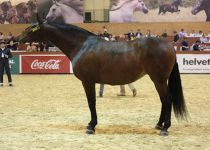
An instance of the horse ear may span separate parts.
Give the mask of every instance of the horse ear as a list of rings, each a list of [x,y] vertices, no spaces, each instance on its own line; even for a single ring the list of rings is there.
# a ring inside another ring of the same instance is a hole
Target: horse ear
[[[43,24],[43,22],[38,13],[36,14],[37,16],[37,20],[39,25]]]

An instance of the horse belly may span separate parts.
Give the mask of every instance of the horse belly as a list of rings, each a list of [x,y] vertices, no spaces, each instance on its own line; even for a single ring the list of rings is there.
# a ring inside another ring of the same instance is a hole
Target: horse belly
[[[100,77],[98,83],[101,83],[113,85],[119,85],[131,83],[137,80],[143,76],[145,75],[145,73],[143,69],[144,68],[139,65],[134,64],[132,65],[123,65],[123,63],[119,63],[121,64],[118,64],[107,66],[101,70],[100,75]]]

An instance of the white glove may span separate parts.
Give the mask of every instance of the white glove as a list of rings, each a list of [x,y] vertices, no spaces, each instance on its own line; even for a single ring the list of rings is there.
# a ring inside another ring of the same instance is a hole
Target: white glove
[[[5,58],[6,58],[10,57],[6,54],[4,54]]]

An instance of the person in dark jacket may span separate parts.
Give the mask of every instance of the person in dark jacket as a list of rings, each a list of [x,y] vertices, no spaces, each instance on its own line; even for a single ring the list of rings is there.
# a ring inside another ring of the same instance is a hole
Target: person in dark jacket
[[[14,85],[12,84],[12,80],[9,66],[9,58],[12,58],[12,54],[9,48],[6,47],[5,42],[6,41],[0,41],[0,86],[3,86],[3,78],[4,70],[5,68],[8,79],[9,86],[10,86]]]

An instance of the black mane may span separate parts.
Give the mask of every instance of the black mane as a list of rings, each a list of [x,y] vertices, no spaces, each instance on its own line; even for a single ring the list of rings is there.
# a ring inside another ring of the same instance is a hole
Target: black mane
[[[47,23],[50,25],[56,28],[63,29],[61,30],[68,31],[77,30],[77,31],[85,33],[93,36],[97,36],[97,35],[89,31],[74,25],[70,24],[61,23],[57,23],[53,22],[54,23]]]

